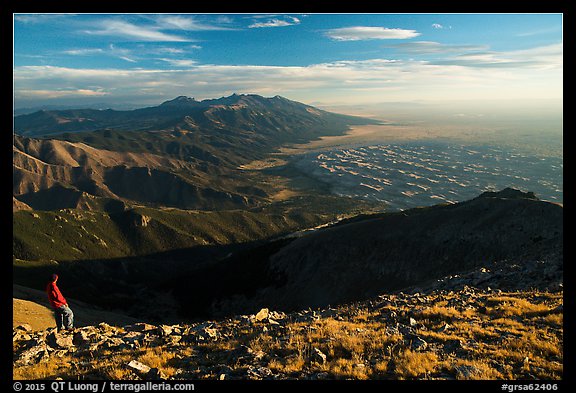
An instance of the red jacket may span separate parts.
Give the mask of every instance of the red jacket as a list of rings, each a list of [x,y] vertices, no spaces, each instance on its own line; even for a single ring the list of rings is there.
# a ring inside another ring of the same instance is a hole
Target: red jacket
[[[46,288],[46,290],[48,297],[49,301],[53,308],[57,309],[64,305],[67,305],[67,301],[61,293],[55,282],[49,282]]]

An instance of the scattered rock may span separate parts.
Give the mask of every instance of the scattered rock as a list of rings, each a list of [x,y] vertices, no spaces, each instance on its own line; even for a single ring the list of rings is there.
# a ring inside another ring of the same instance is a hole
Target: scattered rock
[[[317,362],[321,364],[325,364],[327,359],[327,356],[321,351],[318,348],[314,347],[313,350],[311,358],[311,360]]]
[[[162,371],[157,368],[152,368],[146,373],[145,378],[147,380],[166,380],[167,378],[165,374]]]
[[[273,374],[271,370],[269,368],[265,367],[260,367],[250,366],[248,370],[248,375],[254,379],[261,379],[269,377]]]
[[[448,353],[452,353],[463,349],[463,347],[461,341],[457,339],[450,339],[452,340],[447,340],[444,345],[444,351]]]
[[[80,330],[76,332],[75,331],[73,338],[73,344],[77,346],[81,347],[89,345],[91,341],[88,332],[85,330]]]
[[[459,365],[454,367],[454,368],[456,372],[456,378],[459,379],[471,379],[476,377],[477,376],[481,375],[481,371],[476,367],[471,365]]]
[[[136,324],[125,326],[124,329],[129,332],[131,331],[138,332],[149,332],[156,331],[160,330],[156,326],[145,323],[136,323]]]
[[[151,367],[148,366],[140,362],[135,360],[131,360],[126,366],[140,375],[146,375],[151,371]]]
[[[74,346],[73,339],[73,335],[67,332],[63,333],[53,332],[46,337],[46,341],[50,347],[56,349],[61,348],[65,349]]]
[[[172,326],[166,325],[160,325],[158,328],[158,332],[160,336],[168,336],[172,333],[174,329]]]
[[[49,359],[48,349],[45,343],[36,342],[29,348],[20,353],[17,359],[14,363],[17,366],[24,366],[32,364],[36,364],[42,361],[45,361]]]
[[[71,372],[89,369],[91,362],[98,362],[100,354],[139,348],[158,348],[176,355],[169,365],[172,369],[169,379],[325,379],[336,378],[333,374],[319,371],[328,369],[327,363],[342,358],[351,361],[350,365],[356,372],[366,368],[367,375],[386,362],[393,362],[395,355],[408,348],[413,351],[432,351],[455,364],[470,362],[472,350],[480,345],[499,346],[499,338],[516,339],[521,337],[503,329],[490,328],[499,337],[478,338],[479,342],[466,338],[459,323],[464,317],[455,316],[447,323],[425,318],[418,321],[419,312],[441,302],[443,307],[459,310],[472,309],[482,313],[482,303],[491,305],[487,299],[496,296],[497,290],[489,292],[464,284],[460,292],[454,292],[449,289],[430,292],[420,289],[417,296],[403,293],[383,295],[375,299],[326,310],[301,310],[286,314],[263,308],[257,314],[232,317],[224,320],[175,325],[155,325],[140,323],[116,328],[105,323],[79,328],[73,332],[57,332],[55,328],[35,332],[24,326],[13,327],[13,368],[26,366],[45,361],[74,364]],[[374,325],[350,325],[346,332],[358,337],[371,334],[371,329],[378,324],[391,343],[376,358],[368,356],[355,357],[353,353],[342,350],[331,352],[326,349],[338,344],[336,335],[331,335],[324,322],[314,323],[319,319],[330,319],[330,323],[341,321],[357,323],[368,312]],[[424,377],[432,379],[476,379],[483,376],[482,370],[470,365],[458,365],[451,369],[436,370]],[[537,368],[536,361],[527,357],[524,361],[515,359],[514,365],[501,360],[502,366],[490,366],[503,375],[509,375],[511,368],[523,370],[517,377],[540,376],[549,371]],[[132,371],[131,377],[152,380],[168,379],[161,369],[153,368],[134,359],[123,366]],[[551,296],[535,294],[528,299],[547,305],[548,313],[563,313],[563,306]],[[301,333],[323,335],[319,340],[303,344],[296,352],[290,343]],[[285,371],[281,368],[267,368],[276,361],[293,364],[302,363],[303,355],[305,367],[295,371]],[[258,345],[260,337],[274,342],[275,348],[270,351]],[[490,318],[475,314],[470,324],[490,323]],[[379,377],[392,378],[391,371],[378,370]],[[435,335],[431,327],[438,333],[447,333],[456,339],[446,340],[449,335]],[[214,341],[226,341],[222,344],[215,345]],[[287,325],[295,322],[306,322],[301,324]],[[241,334],[243,340],[234,341]],[[423,331],[427,325],[429,333]],[[97,376],[84,374],[88,378]],[[491,267],[490,272],[497,271]]]
[[[269,309],[267,308],[263,308],[255,315],[254,320],[257,322],[259,322],[269,318]]]
[[[268,319],[281,320],[286,318],[286,314],[283,312],[274,311],[271,311],[270,310]]]
[[[423,351],[427,349],[428,345],[426,341],[421,338],[417,336],[415,336],[411,339],[410,348],[411,350],[416,351]]]
[[[217,339],[219,335],[217,330],[214,328],[204,328],[203,332],[205,337],[209,339]]]

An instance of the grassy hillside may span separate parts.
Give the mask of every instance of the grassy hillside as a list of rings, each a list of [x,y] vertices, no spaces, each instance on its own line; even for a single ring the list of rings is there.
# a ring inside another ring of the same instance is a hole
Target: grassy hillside
[[[42,290],[13,285],[13,304],[12,323],[14,327],[26,324],[30,326],[33,331],[39,331],[56,327],[53,310],[48,303],[46,293]],[[75,326],[78,327],[94,325],[103,322],[116,326],[121,326],[132,323],[139,322],[136,319],[117,313],[102,310],[71,298],[67,298],[68,302],[74,313]]]
[[[114,213],[73,209],[64,209],[56,211],[16,211],[13,216],[13,255],[16,260],[70,260],[104,258],[141,255],[193,246],[233,244],[269,238],[333,221],[344,211],[354,212],[371,208],[367,203],[352,208],[352,201],[331,197],[318,197],[311,200],[286,201],[265,208],[250,210],[197,211],[174,209],[160,209],[141,207]],[[308,202],[319,206],[314,209],[307,209],[302,206]]]

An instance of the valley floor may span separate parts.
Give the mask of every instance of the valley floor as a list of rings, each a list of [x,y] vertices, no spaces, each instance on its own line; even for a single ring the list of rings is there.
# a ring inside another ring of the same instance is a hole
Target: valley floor
[[[453,290],[434,290],[428,293],[401,293],[383,295],[371,300],[326,309],[301,311],[288,314],[262,309],[258,314],[233,317],[226,320],[168,326],[139,323],[120,327],[103,324],[79,328],[73,333],[56,333],[54,328],[34,333],[21,326],[14,329],[13,379],[110,379],[133,380],[143,379],[226,380],[342,379],[427,380],[435,379],[558,380],[563,378],[563,291],[506,291],[465,287]]]

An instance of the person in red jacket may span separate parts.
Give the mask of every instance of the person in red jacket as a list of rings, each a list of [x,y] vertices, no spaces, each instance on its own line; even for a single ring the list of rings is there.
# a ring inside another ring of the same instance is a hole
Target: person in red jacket
[[[60,291],[57,285],[58,278],[58,274],[52,274],[51,280],[47,285],[46,290],[48,297],[48,299],[55,312],[55,316],[58,332],[64,329],[69,330],[73,330],[73,324],[74,316],[72,311],[68,305],[66,300]]]

